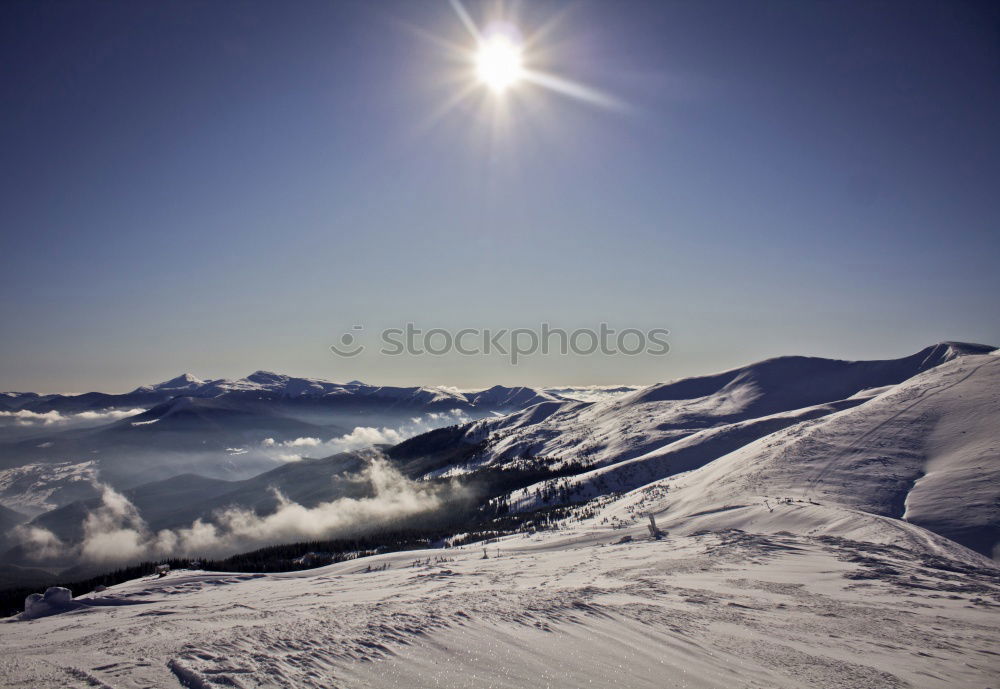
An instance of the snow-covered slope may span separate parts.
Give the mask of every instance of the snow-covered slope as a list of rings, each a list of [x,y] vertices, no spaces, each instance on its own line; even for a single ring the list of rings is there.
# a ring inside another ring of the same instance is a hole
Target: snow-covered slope
[[[897,547],[788,534],[769,536],[730,532],[651,540],[636,527],[620,529],[585,522],[553,534],[507,538],[484,549],[475,547],[387,554],[298,573],[270,575],[175,571],[160,579],[137,580],[66,602],[54,593],[25,620],[0,624],[0,687],[242,687],[352,688],[427,687],[579,687],[784,689],[989,687],[996,680],[1000,586],[996,570],[958,559],[928,558]]]
[[[472,448],[465,462],[438,467],[424,460],[432,475],[457,476],[483,466],[515,466],[521,457],[542,457],[551,467],[583,467],[576,475],[545,480],[510,493],[506,501],[515,510],[524,511],[638,489],[680,474],[658,512],[691,531],[710,521],[714,528],[741,525],[747,514],[765,513],[775,530],[785,528],[774,515],[779,497],[823,504],[808,519],[800,509],[795,518],[814,532],[844,533],[872,520],[863,515],[846,527],[839,510],[907,520],[989,556],[994,553],[1000,533],[1000,441],[994,428],[1000,415],[1000,360],[989,347],[946,343],[899,360],[856,363],[794,357],[766,361],[722,374],[646,388],[619,400],[593,404],[577,402],[541,404],[503,418],[482,420],[459,430],[460,439]],[[892,530],[874,529],[890,540]],[[694,514],[714,516],[690,522]]]
[[[540,508],[551,502],[536,493],[557,485],[568,493],[568,502],[579,502],[610,493],[630,491],[666,477],[696,469],[755,440],[787,427],[863,403],[869,398],[862,396],[856,396],[847,400],[780,413],[696,431],[637,457],[603,465],[578,475],[529,487],[512,494],[510,502],[520,511]]]
[[[745,516],[731,507],[740,505],[742,511],[766,512],[771,520],[793,508],[797,511],[802,504],[773,506],[777,498],[789,498],[899,519],[918,525],[991,556],[1000,538],[1000,442],[996,429],[1000,414],[1000,356],[967,356],[944,364],[889,389],[864,404],[812,422],[798,424],[755,441],[671,482],[671,489],[664,501],[665,515],[675,522],[688,522],[691,515],[713,511],[712,525],[734,524]],[[801,514],[787,514],[787,521],[802,522]],[[775,511],[761,508],[766,498]]]

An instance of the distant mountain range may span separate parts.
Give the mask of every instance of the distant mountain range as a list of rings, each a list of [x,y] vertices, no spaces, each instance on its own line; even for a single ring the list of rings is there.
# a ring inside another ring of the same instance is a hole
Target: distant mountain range
[[[0,428],[0,502],[37,514],[37,502],[54,508],[65,504],[60,496],[76,499],[88,491],[80,473],[62,467],[90,465],[87,474],[122,489],[191,472],[226,480],[241,480],[280,465],[292,451],[279,449],[293,444],[299,457],[312,451],[327,454],[337,449],[337,438],[345,437],[344,448],[357,445],[349,435],[358,428],[370,428],[394,440],[439,426],[516,411],[538,403],[560,400],[559,396],[532,388],[499,386],[467,393],[442,388],[372,386],[356,381],[344,384],[259,371],[239,380],[200,380],[188,374],[121,394],[40,395],[33,393],[3,393],[2,404],[6,407]],[[25,466],[31,466],[30,481],[22,480]],[[52,499],[38,499],[39,491]]]
[[[141,386],[128,393],[116,394],[93,392],[75,395],[42,395],[30,392],[0,392],[0,407],[11,411],[23,410],[39,414],[54,412],[65,414],[114,409],[150,408],[179,396],[204,399],[255,400],[282,401],[289,404],[316,405],[335,408],[341,406],[353,407],[363,401],[373,408],[397,407],[424,410],[445,409],[487,409],[494,411],[523,407],[537,402],[558,399],[558,395],[531,388],[497,386],[483,391],[461,392],[443,388],[374,386],[357,381],[342,384],[318,379],[294,377],[263,371],[258,371],[246,377],[234,380],[220,379],[202,380],[190,374],[184,374],[158,384]]]

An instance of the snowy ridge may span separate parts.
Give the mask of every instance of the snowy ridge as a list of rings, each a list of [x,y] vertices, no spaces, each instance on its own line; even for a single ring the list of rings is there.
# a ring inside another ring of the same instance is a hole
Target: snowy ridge
[[[1000,440],[996,437],[995,422],[1000,413],[1000,361],[991,356],[971,356],[946,363],[899,385],[861,405],[809,423],[794,426],[755,441],[673,481],[667,514],[674,520],[727,505],[750,504],[757,510],[765,497],[782,497],[837,506],[917,524],[987,555],[994,554],[1000,534],[1000,507],[996,496],[1000,478]]]
[[[144,405],[148,407],[178,396],[201,398],[232,397],[243,399],[254,398],[265,399],[334,401],[352,399],[416,405],[454,406],[467,409],[479,408],[509,411],[540,402],[561,399],[558,395],[533,388],[495,386],[486,390],[462,392],[446,388],[418,386],[414,387],[375,386],[356,381],[342,384],[321,379],[297,377],[260,370],[237,380],[218,379],[204,380],[187,373],[157,384],[141,386],[130,392],[120,395],[93,392],[80,395],[38,395],[34,393],[4,393],[0,403],[5,408],[22,408],[38,413],[95,409],[130,408]]]
[[[547,406],[539,419],[520,413],[497,419],[485,419],[470,426],[466,435],[473,441],[493,436],[479,464],[499,464],[524,455],[552,457],[599,466],[638,457],[703,429],[847,400],[856,396],[871,396],[877,389],[896,384],[953,358],[993,351],[991,346],[942,342],[903,359],[853,362],[805,357],[779,357],[718,374],[656,385],[610,400],[590,403],[567,401],[559,409]]]
[[[464,393],[443,388],[378,386],[370,385],[357,381],[342,384],[320,379],[294,377],[261,370],[237,380],[216,380],[203,382],[188,374],[145,389],[173,391],[183,389],[184,393],[196,397],[214,397],[235,393],[257,393],[294,398],[320,398],[328,396],[353,395],[376,397],[427,404],[452,402],[459,405],[469,404],[505,408],[514,408],[528,403],[556,399],[551,394],[528,388],[509,388],[498,386],[482,391]]]

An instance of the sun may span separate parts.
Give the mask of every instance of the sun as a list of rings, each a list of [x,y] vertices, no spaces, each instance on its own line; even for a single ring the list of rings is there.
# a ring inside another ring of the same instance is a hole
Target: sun
[[[476,75],[480,81],[496,93],[502,93],[522,80],[524,76],[523,60],[521,47],[507,36],[501,35],[495,35],[481,41],[475,56]]]

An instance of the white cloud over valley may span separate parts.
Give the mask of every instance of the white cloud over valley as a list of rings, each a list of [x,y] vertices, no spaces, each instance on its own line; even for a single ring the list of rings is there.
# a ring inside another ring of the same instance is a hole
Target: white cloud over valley
[[[52,532],[35,525],[18,526],[13,533],[38,561],[58,557],[72,557],[89,564],[107,565],[169,557],[219,557],[275,543],[315,540],[362,532],[370,525],[437,509],[447,500],[463,494],[459,484],[444,485],[407,479],[380,455],[373,454],[365,468],[351,479],[371,486],[368,497],[342,497],[310,507],[291,501],[275,490],[278,506],[272,514],[258,515],[253,510],[240,507],[219,508],[210,519],[196,519],[187,527],[153,531],[125,495],[106,485],[101,485],[101,504],[89,512],[83,521],[83,540],[76,544],[64,543]]]
[[[35,412],[28,410],[0,411],[0,425],[33,426],[68,426],[105,423],[115,421],[142,413],[147,410],[140,408],[123,410],[119,409],[110,409],[64,414],[54,410],[47,412]]]

